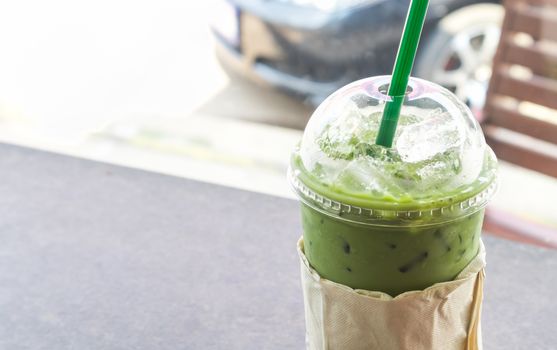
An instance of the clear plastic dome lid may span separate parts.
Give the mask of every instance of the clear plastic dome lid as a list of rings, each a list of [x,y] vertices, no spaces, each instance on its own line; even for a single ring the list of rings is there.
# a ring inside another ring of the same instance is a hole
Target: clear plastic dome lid
[[[342,88],[326,99],[314,113],[308,123],[299,147],[293,155],[290,178],[296,191],[302,199],[327,210],[340,211],[343,206],[353,213],[363,209],[393,211],[397,214],[412,216],[412,212],[419,216],[428,211],[459,208],[460,212],[476,210],[486,204],[495,187],[496,161],[494,154],[486,144],[481,128],[467,107],[451,92],[435,84],[419,79],[411,78],[402,108],[392,148],[375,145],[385,103],[391,99],[386,93],[390,79],[389,75],[358,80]]]

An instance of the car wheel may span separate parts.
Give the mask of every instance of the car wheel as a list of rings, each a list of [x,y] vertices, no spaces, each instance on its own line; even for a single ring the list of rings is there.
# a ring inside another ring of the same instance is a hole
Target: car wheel
[[[483,3],[467,6],[450,13],[441,20],[428,39],[418,57],[414,71],[416,76],[433,81],[445,87],[453,92],[470,107],[475,116],[480,119],[485,102],[485,98],[491,73],[491,64],[496,51],[500,35],[500,27],[504,13],[503,7],[496,4]]]

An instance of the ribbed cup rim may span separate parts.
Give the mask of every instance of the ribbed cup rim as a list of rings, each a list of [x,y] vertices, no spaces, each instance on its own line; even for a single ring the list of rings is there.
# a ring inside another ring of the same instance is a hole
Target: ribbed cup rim
[[[465,200],[446,206],[421,210],[404,210],[378,209],[356,206],[330,199],[317,193],[307,186],[297,177],[293,168],[289,166],[287,174],[288,181],[296,194],[301,201],[312,208],[325,214],[339,219],[360,224],[374,224],[385,226],[393,226],[400,225],[400,221],[407,221],[425,219],[425,221],[430,218],[432,222],[425,222],[420,225],[429,225],[452,221],[472,214],[484,208],[496,192],[498,187],[497,177],[482,191]],[[389,225],[389,220],[394,221]]]

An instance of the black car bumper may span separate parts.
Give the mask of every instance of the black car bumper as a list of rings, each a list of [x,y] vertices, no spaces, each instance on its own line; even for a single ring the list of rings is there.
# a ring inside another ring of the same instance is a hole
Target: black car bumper
[[[371,0],[364,5],[350,9],[329,13],[318,10],[270,0],[227,0],[236,8],[239,33],[239,37],[236,43],[232,43],[214,31],[217,43],[217,54],[224,67],[236,71],[240,71],[242,75],[303,97],[313,104],[318,104],[331,93],[346,83],[368,76],[390,74],[394,61],[408,6],[408,0]],[[445,14],[455,9],[481,0],[432,0],[424,28],[421,44],[425,42],[430,31]]]
[[[296,8],[292,5],[281,4],[258,6],[259,2],[253,2],[248,5],[236,2],[240,37],[236,46],[215,31],[218,57],[226,68],[240,72],[256,81],[266,83],[294,94],[306,97],[313,103],[319,102],[339,87],[353,80],[370,75],[389,74],[396,52],[398,38],[401,30],[400,24],[405,18],[395,18],[405,14],[399,7],[406,5],[395,0],[377,0],[374,6],[332,13],[327,13],[317,10]]]

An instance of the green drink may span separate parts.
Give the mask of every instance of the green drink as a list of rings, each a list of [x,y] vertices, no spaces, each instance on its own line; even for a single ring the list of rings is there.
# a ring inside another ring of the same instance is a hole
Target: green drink
[[[422,290],[436,283],[452,280],[478,253],[484,206],[495,190],[496,158],[486,144],[479,126],[467,108],[448,91],[434,84],[417,79],[410,79],[410,91],[403,104],[393,148],[374,145],[384,105],[390,98],[383,93],[390,77],[376,77],[355,82],[338,91],[320,106],[308,124],[300,147],[293,153],[289,175],[292,185],[302,201],[302,218],[305,255],[312,266],[322,277],[353,288],[385,292],[393,296],[412,290]]]

